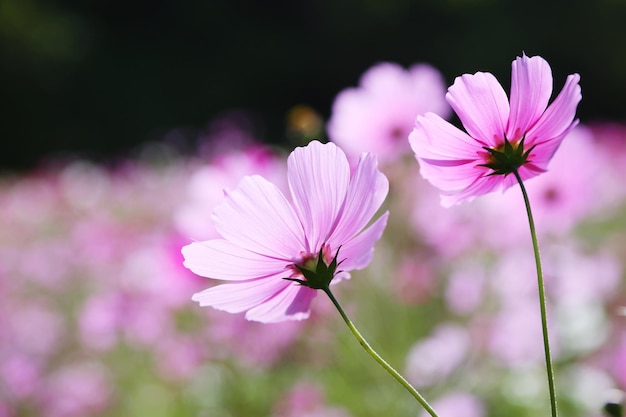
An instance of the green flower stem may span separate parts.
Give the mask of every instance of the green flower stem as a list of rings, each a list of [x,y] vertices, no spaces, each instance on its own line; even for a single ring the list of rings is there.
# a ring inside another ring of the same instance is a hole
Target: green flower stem
[[[543,274],[535,225],[527,192],[520,175],[517,170],[512,170],[520,186],[524,200],[528,217],[535,259],[537,273],[539,297],[545,357],[550,398],[551,408],[551,413],[552,417],[558,417],[555,389],[554,374],[550,350],[547,321],[545,289],[543,278]]]
[[[350,330],[353,334],[359,343],[371,357],[398,381],[422,406],[432,417],[438,417],[435,411],[414,387],[398,372],[381,357],[369,344],[363,337],[346,314],[328,287],[322,289],[329,297],[337,309]]]

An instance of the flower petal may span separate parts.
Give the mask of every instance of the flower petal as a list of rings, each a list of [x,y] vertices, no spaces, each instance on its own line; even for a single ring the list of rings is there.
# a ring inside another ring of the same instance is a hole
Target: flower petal
[[[579,74],[572,74],[567,77],[564,87],[557,97],[549,106],[535,125],[527,132],[526,143],[531,146],[539,144],[556,139],[561,140],[577,123],[574,119],[577,106],[582,98],[579,82],[580,78]]]
[[[276,186],[259,176],[244,177],[235,190],[227,194],[225,200],[216,207],[213,216],[213,221],[217,230],[223,238],[240,247],[256,253],[287,260],[293,259],[304,246],[304,236],[301,224],[293,209],[284,196]]]
[[[339,250],[338,261],[344,260],[337,269],[347,271],[363,268],[369,264],[373,255],[374,245],[381,236],[386,226],[389,213],[388,210],[369,227],[357,236],[342,246]]]
[[[277,276],[275,277],[221,284],[194,294],[192,300],[197,302],[202,306],[208,306],[231,313],[239,313],[256,307],[271,299],[293,283],[282,279]]]
[[[217,239],[208,241],[191,243],[182,248],[182,253],[185,259],[183,265],[198,275],[211,278],[225,280],[247,280],[266,277],[284,272],[286,277],[290,274],[285,269],[285,261],[257,254],[241,248],[225,240]]]
[[[495,147],[501,144],[509,116],[509,104],[506,94],[497,79],[491,73],[478,72],[472,75],[466,74],[456,78],[454,84],[449,88],[446,98],[459,117],[469,135],[481,142],[483,146]]]
[[[309,252],[316,252],[327,239],[335,226],[337,216],[341,209],[347,192],[350,178],[350,169],[345,154],[333,143],[322,144],[317,141],[313,141],[305,147],[296,148],[290,155],[288,159],[288,180],[294,202],[294,206],[302,223],[308,244],[306,248]]]
[[[448,160],[452,161],[465,160],[473,160],[477,159],[476,151],[481,150],[482,144],[462,131],[440,117],[436,114],[430,112],[423,115],[418,115],[416,119],[414,129],[409,136],[409,141],[417,157],[421,159]]]
[[[350,182],[345,201],[336,228],[328,241],[332,248],[335,248],[357,235],[368,223],[382,204],[388,193],[389,185],[387,178],[377,168],[377,159],[375,155],[368,153],[362,155]]]
[[[507,138],[511,141],[520,139],[523,135],[541,116],[546,109],[552,92],[552,74],[550,66],[543,58],[536,56],[529,58],[524,55],[515,59],[512,64],[512,74],[509,123],[507,129]]]
[[[444,207],[449,207],[465,201],[470,201],[476,197],[498,190],[504,190],[516,183],[516,178],[512,175],[505,176],[501,175],[496,175],[494,176],[483,176],[476,178],[474,182],[461,191],[452,193],[446,192],[441,192],[441,205]]]
[[[270,299],[254,308],[249,310],[246,314],[246,319],[256,321],[267,323],[271,323],[280,322],[288,320],[300,320],[308,318],[310,311],[310,303],[317,293],[317,291],[307,287],[298,285],[292,284],[285,288]]]
[[[458,191],[466,188],[485,173],[487,169],[476,165],[482,163],[477,152],[481,150],[480,144],[463,132],[433,113],[428,113],[423,116],[418,116],[413,132],[409,136],[409,142],[420,164],[420,174],[433,185],[443,191],[449,193]]]

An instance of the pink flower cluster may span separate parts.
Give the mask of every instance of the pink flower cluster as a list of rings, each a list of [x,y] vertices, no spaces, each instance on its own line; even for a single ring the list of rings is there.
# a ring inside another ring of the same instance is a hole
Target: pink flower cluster
[[[136,398],[131,408],[128,392],[140,395],[141,387],[150,385],[157,390],[165,390],[163,401],[180,401],[171,386],[187,386],[202,376],[204,364],[235,360],[243,369],[265,369],[274,366],[298,338],[303,326],[296,323],[277,324],[270,335],[263,326],[240,317],[196,308],[190,301],[191,295],[202,288],[204,281],[183,267],[180,247],[187,242],[186,233],[197,211],[210,211],[216,202],[199,200],[197,188],[223,193],[215,178],[236,178],[243,172],[284,171],[284,160],[257,145],[212,158],[210,173],[203,162],[173,158],[163,167],[147,161],[128,161],[110,169],[82,161],[49,166],[25,176],[3,177],[0,181],[0,364],[0,417],[14,417],[24,415],[70,416],[99,415],[146,415],[152,406]],[[200,409],[200,400],[191,398],[187,412]],[[199,231],[205,222],[197,222]]]

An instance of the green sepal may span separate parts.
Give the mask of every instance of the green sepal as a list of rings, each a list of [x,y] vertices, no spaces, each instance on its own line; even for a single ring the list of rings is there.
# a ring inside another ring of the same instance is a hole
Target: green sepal
[[[296,282],[304,286],[314,289],[327,289],[335,275],[338,274],[337,267],[342,263],[337,261],[339,251],[340,247],[331,262],[327,265],[323,259],[323,248],[321,248],[318,255],[317,263],[315,267],[315,271],[311,270],[300,265],[294,265],[297,270],[303,275],[305,279],[291,278],[283,278],[283,279]]]
[[[487,176],[500,175],[507,175],[514,172],[525,163],[526,163],[530,154],[534,148],[534,146],[524,152],[524,148],[525,136],[521,139],[517,146],[513,146],[505,136],[503,146],[499,149],[495,149],[487,147],[483,147],[490,155],[491,161],[487,163],[478,165],[489,168],[494,171]]]

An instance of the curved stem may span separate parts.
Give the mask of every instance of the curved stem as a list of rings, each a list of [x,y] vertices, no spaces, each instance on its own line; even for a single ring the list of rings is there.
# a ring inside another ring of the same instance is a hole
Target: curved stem
[[[541,260],[535,226],[528,196],[522,180],[517,170],[512,171],[520,186],[524,200],[528,217],[535,259],[537,274],[542,328],[547,377],[549,389],[551,408],[551,413],[552,417],[557,417],[557,406],[555,390],[554,375],[550,350],[547,321],[546,305],[545,288],[544,284]]]
[[[360,344],[370,356],[399,382],[422,406],[432,417],[438,417],[435,411],[414,387],[397,371],[382,358],[369,344],[360,333],[346,314],[328,287],[322,289],[329,297],[337,309],[350,330]]]

